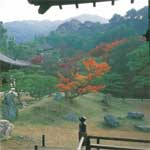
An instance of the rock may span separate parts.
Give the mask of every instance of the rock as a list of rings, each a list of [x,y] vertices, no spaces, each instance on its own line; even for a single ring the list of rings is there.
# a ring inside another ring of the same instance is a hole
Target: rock
[[[128,116],[127,117],[131,119],[143,119],[144,117],[144,113],[140,112],[128,112]]]
[[[105,117],[104,115],[104,120],[106,124],[107,125],[113,128],[115,128],[119,126],[119,122],[117,118],[112,115],[106,115]]]
[[[0,139],[2,139],[9,138],[11,135],[12,131],[14,127],[14,125],[7,120],[0,120]]]
[[[112,97],[112,95],[108,93],[109,94],[106,94],[104,95],[102,100],[101,101],[105,106],[109,106],[109,103]]]
[[[22,101],[21,105],[22,103],[22,108],[26,108],[28,106],[27,102],[23,101]]]
[[[0,92],[0,98],[4,96],[4,92]]]
[[[3,100],[2,103],[2,114],[3,118],[7,120],[12,121],[16,120],[17,116],[17,111],[18,113],[17,109],[14,99],[14,95],[9,93],[5,95]]]
[[[76,114],[72,113],[69,113],[65,115],[64,118],[65,120],[74,122],[78,121],[78,116]]]
[[[54,95],[54,100],[57,101],[61,101],[64,97],[62,93],[58,92]]]
[[[150,132],[150,126],[139,125],[135,125],[134,127],[139,130],[145,132]]]

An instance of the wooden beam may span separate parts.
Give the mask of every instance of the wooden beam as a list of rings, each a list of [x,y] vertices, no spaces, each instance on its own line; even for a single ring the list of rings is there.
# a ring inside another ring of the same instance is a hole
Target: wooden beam
[[[59,8],[62,9],[62,5],[60,4],[59,3]]]
[[[108,145],[96,144],[92,144],[91,143],[90,148],[98,148],[110,150],[146,150],[142,148],[128,147],[118,146]]]
[[[78,3],[75,3],[76,8],[80,8],[79,7]]]
[[[40,5],[39,10],[38,9],[39,14],[43,14],[52,6],[44,4],[42,5]]]
[[[93,7],[96,7],[96,2],[94,0],[93,5]]]
[[[43,14],[44,13],[52,6],[59,6],[60,9],[62,9],[62,5],[68,5],[75,4],[77,9],[78,7],[79,9],[79,4],[89,3],[93,3],[94,8],[96,6],[96,2],[108,2],[110,1],[112,4],[113,5],[115,4],[115,0],[32,0],[28,0],[29,3],[36,5],[40,5],[39,13]],[[134,4],[134,0],[130,0],[132,4],[133,2]]]
[[[33,4],[37,3],[35,4],[46,3],[54,3],[58,2],[59,4],[60,0],[28,0],[29,2],[29,3]],[[87,3],[87,2],[91,3],[93,1],[91,0],[61,0],[62,3],[73,3],[71,2],[76,3],[74,2],[83,3]],[[94,0],[97,2],[103,2],[110,1],[112,0]]]
[[[146,143],[150,143],[150,140],[134,139],[135,138],[122,138],[118,137],[120,138],[116,137],[110,137],[96,136],[89,136],[91,135],[87,136],[91,139],[97,139],[108,140],[121,141],[133,142]]]

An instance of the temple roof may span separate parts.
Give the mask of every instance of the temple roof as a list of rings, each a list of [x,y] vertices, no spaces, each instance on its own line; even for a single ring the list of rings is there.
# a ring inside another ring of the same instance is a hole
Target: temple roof
[[[75,4],[76,8],[80,7],[79,6],[79,4],[88,3],[93,3],[94,8],[96,6],[96,2],[104,2],[111,1],[112,5],[114,5],[116,0],[28,0],[29,2],[30,3],[35,5],[39,5],[40,6],[39,8],[39,12],[40,14],[44,14],[50,7],[55,6],[59,6],[60,9],[62,9],[62,5],[66,5]],[[134,0],[130,0],[132,4],[133,2],[134,4]]]
[[[17,66],[24,67],[32,65],[28,62],[23,61],[19,60],[14,60],[8,57],[1,53],[0,54],[0,62],[1,62],[12,65]]]

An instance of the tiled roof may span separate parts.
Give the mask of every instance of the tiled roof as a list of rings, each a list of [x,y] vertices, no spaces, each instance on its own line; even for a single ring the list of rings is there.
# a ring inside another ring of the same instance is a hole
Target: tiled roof
[[[32,65],[28,62],[23,61],[19,60],[14,60],[8,57],[1,53],[0,54],[0,62],[2,62],[16,66],[25,66],[23,67],[28,66]]]

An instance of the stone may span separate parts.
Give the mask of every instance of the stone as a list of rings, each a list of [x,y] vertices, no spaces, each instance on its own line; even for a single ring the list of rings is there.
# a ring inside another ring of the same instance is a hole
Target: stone
[[[69,113],[65,115],[64,118],[65,120],[74,122],[78,121],[78,116],[76,114],[72,113]]]
[[[57,101],[61,101],[64,97],[62,93],[58,92],[54,95],[54,100]]]
[[[3,100],[2,101],[2,117],[7,120],[11,121],[15,121],[16,120],[18,111],[14,100],[14,95],[10,93],[9,93],[5,95]]]
[[[134,127],[139,130],[145,132],[150,132],[150,126],[140,125],[135,125]]]
[[[143,119],[144,117],[144,113],[140,112],[128,112],[128,113],[127,117],[131,119]]]
[[[21,105],[22,103],[22,108],[26,108],[28,105],[26,101],[22,101]]]
[[[105,106],[109,106],[109,103],[112,98],[112,95],[108,93],[109,94],[105,94],[102,99],[101,101]]]
[[[10,138],[9,137],[11,136],[12,130],[13,130],[14,126],[12,123],[7,120],[0,120],[0,139]]]
[[[4,96],[4,92],[0,92],[0,98]]]
[[[104,118],[105,124],[109,126],[110,127],[115,128],[119,126],[119,122],[117,118],[112,115],[108,115],[104,116]]]

